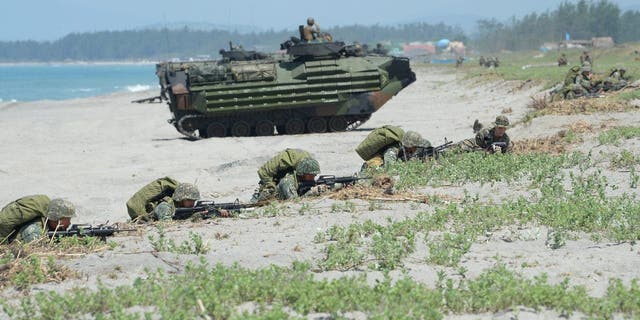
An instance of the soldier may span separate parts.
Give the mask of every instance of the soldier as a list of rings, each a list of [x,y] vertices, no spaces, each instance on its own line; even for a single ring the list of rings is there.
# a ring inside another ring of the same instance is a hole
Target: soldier
[[[45,195],[34,195],[21,198],[14,201],[5,206],[0,212],[0,244],[9,242],[16,240],[27,243],[37,239],[43,236],[45,230],[57,230],[64,231],[71,225],[71,218],[76,216],[75,211],[75,206],[71,203],[63,199],[57,198],[51,200]]]
[[[307,24],[303,29],[303,40],[308,41],[316,40],[317,38],[320,34],[320,30],[319,26],[315,23],[314,18],[310,17],[307,20]]]
[[[586,64],[580,69],[581,73],[575,76],[573,83],[568,86],[566,91],[565,99],[573,99],[579,97],[588,95],[593,89],[591,68],[588,63],[584,63]]]
[[[129,215],[133,221],[166,220],[171,220],[175,213],[175,208],[192,208],[200,198],[200,193],[198,189],[195,185],[188,183],[181,183],[169,177],[163,177],[155,180],[143,187],[128,200],[126,204]],[[229,216],[229,212],[225,210],[220,210],[220,216],[225,217]]]
[[[583,51],[582,55],[580,57],[580,61],[583,66],[585,62],[588,62],[590,66],[591,65],[593,64],[591,57],[589,55],[588,51]]]
[[[482,66],[480,67],[485,66],[486,62],[486,58],[485,60],[484,56],[480,56],[479,61],[479,65]]]
[[[482,150],[489,153],[506,153],[512,151],[512,145],[509,137],[506,133],[510,123],[507,117],[502,115],[496,117],[495,121],[491,127],[483,128],[478,131],[474,139],[467,139],[455,144],[462,151],[477,151]],[[504,143],[505,147],[503,148],[496,143]],[[474,125],[474,133],[476,130],[477,119]]]
[[[377,43],[375,49],[373,49],[373,53],[380,55],[386,55],[388,54],[388,50],[385,48],[384,47],[382,43]]]
[[[565,53],[562,53],[560,57],[558,59],[558,66],[564,66],[568,64],[568,62]]]
[[[603,87],[604,91],[613,91],[620,90],[628,85],[628,79],[624,76],[626,72],[626,68],[612,68],[610,72],[609,76],[603,83]]]
[[[387,167],[392,163],[398,161],[406,161],[415,157],[419,148],[427,148],[431,147],[431,143],[422,137],[418,132],[412,131],[405,132],[399,127],[388,125],[373,130],[359,145],[355,150],[365,162],[362,166],[361,171],[370,168],[374,168],[383,166]]]
[[[305,193],[300,195],[298,186],[300,181],[310,182],[314,180],[316,175],[320,174],[320,167],[318,162],[313,158],[309,152],[298,149],[287,149],[277,154],[263,165],[258,171],[258,175],[260,179],[258,190],[254,194],[251,201],[256,202],[273,199],[274,197],[283,200],[305,196],[317,195],[325,191],[325,186],[315,186]]]

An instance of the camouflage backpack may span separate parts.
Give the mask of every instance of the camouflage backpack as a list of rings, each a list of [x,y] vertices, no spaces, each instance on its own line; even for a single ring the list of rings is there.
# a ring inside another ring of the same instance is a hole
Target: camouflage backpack
[[[389,125],[385,125],[372,131],[358,146],[355,150],[362,159],[366,161],[369,160],[384,148],[393,144],[400,142],[404,134],[404,130],[398,127]]]
[[[574,83],[576,76],[578,76],[581,72],[581,67],[579,66],[575,66],[571,68],[570,68],[565,77],[564,81],[564,85],[566,86],[571,85]]]
[[[157,202],[163,199],[163,198],[172,196],[179,182],[169,177],[163,177],[155,180],[145,186],[137,192],[128,200],[126,204],[128,211],[128,213],[132,220],[140,216],[146,216],[149,211],[146,204]]]

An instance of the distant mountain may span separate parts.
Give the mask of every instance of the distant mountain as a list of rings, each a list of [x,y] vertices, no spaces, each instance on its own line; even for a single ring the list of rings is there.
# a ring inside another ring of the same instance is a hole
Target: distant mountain
[[[159,30],[165,28],[172,30],[178,30],[186,28],[190,30],[208,31],[217,30],[227,31],[232,32],[236,32],[242,34],[259,33],[265,31],[264,29],[256,26],[248,25],[233,25],[219,24],[203,22],[173,22],[169,23],[163,24],[160,23],[148,25],[136,28],[136,30]]]

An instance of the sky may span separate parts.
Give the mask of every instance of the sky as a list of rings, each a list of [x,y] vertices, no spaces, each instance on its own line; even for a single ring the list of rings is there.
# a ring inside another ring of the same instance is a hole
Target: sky
[[[555,9],[563,0],[538,0],[534,1],[498,0],[386,0],[382,1],[338,0],[305,1],[277,0],[132,0],[21,0],[17,1],[6,1],[2,5],[2,18],[0,22],[0,41],[26,40],[51,41],[72,33],[139,29],[148,26],[168,25],[178,23],[203,23],[228,26],[254,26],[260,30],[277,30],[290,29],[294,32],[299,24],[304,24],[307,17],[312,16],[322,28],[355,24],[370,25],[376,24],[393,25],[422,21],[429,23],[443,22],[452,25],[458,25],[469,31],[478,19],[493,18],[504,20],[512,16],[519,17],[532,12],[542,12]],[[611,0],[624,10],[629,9],[640,10],[639,0]]]

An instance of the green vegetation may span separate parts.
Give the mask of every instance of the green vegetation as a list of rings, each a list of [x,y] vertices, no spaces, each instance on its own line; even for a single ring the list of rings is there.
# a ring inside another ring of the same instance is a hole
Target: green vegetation
[[[416,161],[395,164],[389,169],[391,173],[400,177],[399,188],[408,188],[440,183],[463,184],[469,182],[493,183],[499,181],[513,182],[523,179],[530,181],[530,189],[527,194],[513,199],[497,199],[501,204],[493,204],[491,199],[468,196],[459,203],[435,207],[435,213],[420,212],[417,216],[400,221],[388,220],[385,226],[368,221],[343,227],[334,226],[325,232],[316,235],[316,242],[328,242],[324,252],[325,257],[318,265],[323,270],[344,270],[361,268],[368,262],[369,269],[390,270],[402,266],[402,260],[414,252],[416,235],[422,235],[425,239],[430,252],[426,262],[444,266],[455,267],[477,238],[498,230],[514,226],[544,226],[550,230],[547,241],[549,248],[556,249],[562,247],[571,233],[582,232],[591,233],[594,239],[606,238],[618,242],[640,240],[640,202],[633,196],[625,194],[619,197],[607,197],[607,188],[614,188],[600,171],[593,172],[594,163],[589,155],[573,154],[554,156],[544,154],[506,155],[486,155],[482,153],[449,154],[436,161],[424,163]],[[618,162],[628,163],[629,154],[623,152]],[[632,177],[632,187],[640,179]],[[426,236],[435,231],[443,235]]]
[[[566,54],[569,62],[569,66],[558,67],[557,62],[560,52],[552,51],[545,53],[538,51],[505,52],[499,54],[500,64],[499,68],[491,69],[481,67],[476,64],[468,66],[468,77],[487,79],[501,78],[507,80],[532,81],[536,84],[542,84],[546,90],[564,80],[569,67],[581,64],[579,58],[583,50],[579,49],[569,49],[560,51]],[[594,61],[593,69],[596,77],[603,79],[607,77],[611,68],[624,66],[627,70],[626,75],[630,77],[632,82],[639,77],[640,67],[634,59],[633,50],[640,49],[639,45],[620,48],[590,50],[590,54]],[[630,90],[617,93],[615,100],[626,101],[636,99],[640,95],[639,90]]]
[[[440,158],[439,161],[429,161],[424,163],[417,161],[413,161],[405,163],[397,163],[391,166],[388,173],[399,176],[397,188],[401,189],[412,188],[417,186],[451,184],[461,185],[470,182],[490,183],[502,181],[511,182],[526,178],[530,179],[534,184],[539,184],[546,178],[556,176],[561,169],[580,165],[584,166],[589,165],[592,161],[590,157],[577,153],[567,154],[556,156],[546,154],[490,155],[479,152],[473,153],[452,153],[445,157]]]
[[[130,31],[106,31],[87,33],[74,33],[52,42],[20,41],[0,42],[0,61],[5,62],[57,61],[72,60],[95,60],[168,59],[175,57],[191,57],[204,54],[217,59],[220,48],[228,48],[230,41],[247,49],[258,47],[270,52],[278,50],[280,44],[293,36],[298,36],[298,30],[269,31],[247,34],[218,30],[205,31],[184,29],[154,29]],[[335,27],[324,30],[332,34],[335,39],[351,43],[355,41],[372,44],[382,41],[389,41],[402,43],[419,40],[434,40],[445,38],[464,41],[466,38],[461,28],[440,24],[432,25],[425,23],[411,23],[398,26],[386,26],[378,25],[368,26],[356,25]]]
[[[640,164],[640,156],[637,156],[625,149],[618,154],[612,156],[611,161],[611,167],[619,169],[623,168],[624,169],[633,169],[636,165]]]
[[[193,232],[189,232],[190,241],[185,240],[178,246],[173,239],[167,237],[164,228],[161,223],[157,225],[158,238],[156,238],[152,235],[149,235],[148,238],[155,251],[163,251],[181,254],[203,254],[208,252],[209,248],[207,243],[203,241],[202,237],[198,234]]]
[[[598,140],[600,144],[612,144],[619,145],[620,140],[633,138],[640,137],[640,127],[618,127],[606,131],[602,133],[598,136]]]
[[[478,21],[478,47],[482,50],[494,52],[502,50],[521,50],[536,49],[545,42],[556,42],[560,39],[564,39],[565,32],[569,33],[573,39],[589,40],[593,37],[612,37],[618,43],[636,41],[640,40],[640,36],[637,31],[640,27],[640,12],[631,10],[623,12],[617,4],[608,0],[594,1],[580,0],[574,3],[567,1],[560,3],[556,9],[550,12],[540,13],[531,13],[519,18],[514,17],[505,23],[500,22],[495,19],[485,19]]]
[[[338,317],[348,311],[360,311],[375,319],[392,319],[420,317],[439,320],[447,313],[471,313],[496,312],[523,305],[535,309],[548,308],[567,316],[578,311],[595,318],[611,318],[615,313],[635,318],[640,312],[640,288],[635,280],[628,287],[618,280],[612,280],[605,295],[597,298],[588,296],[584,287],[570,287],[568,279],[558,284],[550,284],[545,275],[527,279],[498,264],[484,272],[474,280],[448,278],[442,273],[435,288],[430,288],[407,277],[394,281],[388,275],[371,286],[364,275],[327,280],[315,280],[310,272],[310,264],[297,262],[289,268],[273,266],[254,271],[235,266],[228,267],[220,265],[212,267],[203,262],[198,265],[189,264],[182,275],[168,275],[161,271],[149,272],[145,279],[137,279],[133,285],[114,288],[102,287],[95,291],[82,288],[63,294],[41,292],[21,299],[20,304],[14,305],[5,301],[0,302],[11,319],[33,319],[45,314],[48,319],[64,319],[95,315],[105,319],[131,319],[152,318],[155,314],[164,319],[180,319],[206,317],[218,319],[259,318],[298,317],[316,312],[326,312]],[[249,302],[256,306],[253,314],[238,312],[237,306]],[[131,310],[134,306],[142,307],[143,311]]]
[[[620,101],[628,101],[640,99],[640,89],[635,89],[637,90],[633,90],[625,91],[616,96],[616,99]]]

